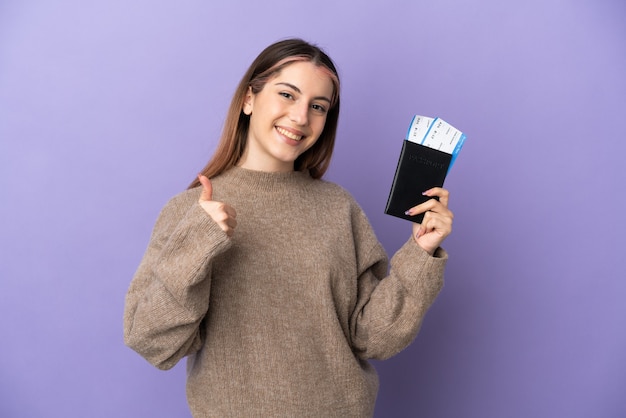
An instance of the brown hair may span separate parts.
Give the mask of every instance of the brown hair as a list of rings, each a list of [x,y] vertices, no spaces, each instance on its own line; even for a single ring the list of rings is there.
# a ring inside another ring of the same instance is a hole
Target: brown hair
[[[249,125],[249,116],[242,111],[244,100],[249,87],[254,95],[261,91],[269,79],[276,75],[287,66],[297,61],[308,61],[321,68],[327,70],[333,84],[334,89],[324,128],[320,136],[313,146],[297,158],[294,164],[294,170],[299,171],[308,170],[313,178],[321,178],[329,166],[334,146],[340,106],[340,87],[338,73],[333,62],[323,50],[316,46],[300,39],[289,39],[274,43],[263,50],[253,62],[238,85],[229,108],[219,143],[213,157],[202,170],[200,174],[211,178],[235,166],[243,153],[246,143]],[[201,185],[196,177],[188,188],[192,188]]]

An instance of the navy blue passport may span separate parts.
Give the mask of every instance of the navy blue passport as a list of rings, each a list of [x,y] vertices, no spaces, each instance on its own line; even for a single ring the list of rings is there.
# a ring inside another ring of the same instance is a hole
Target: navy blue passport
[[[434,187],[442,187],[452,158],[451,154],[406,140],[404,140],[401,152],[385,210],[386,214],[419,223],[423,220],[423,214],[412,216],[404,214],[407,210],[432,198],[423,196],[423,192]]]

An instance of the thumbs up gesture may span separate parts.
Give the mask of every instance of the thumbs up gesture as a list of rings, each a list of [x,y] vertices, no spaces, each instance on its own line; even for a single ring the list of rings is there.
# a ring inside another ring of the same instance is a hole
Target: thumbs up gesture
[[[229,205],[223,202],[213,201],[212,197],[213,191],[212,184],[208,177],[199,174],[198,178],[203,188],[199,200],[199,204],[205,211],[220,227],[229,237],[233,235],[237,223],[235,210]]]

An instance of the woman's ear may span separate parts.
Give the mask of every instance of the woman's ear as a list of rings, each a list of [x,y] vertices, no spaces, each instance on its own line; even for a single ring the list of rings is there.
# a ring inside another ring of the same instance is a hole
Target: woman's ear
[[[244,99],[243,109],[242,109],[244,113],[245,114],[249,116],[252,112],[254,99],[254,95],[252,92],[251,87],[248,87],[248,89],[246,95]]]

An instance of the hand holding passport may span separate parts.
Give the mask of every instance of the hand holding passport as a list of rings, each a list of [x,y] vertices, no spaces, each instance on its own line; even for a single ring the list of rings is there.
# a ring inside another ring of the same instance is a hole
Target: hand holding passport
[[[422,116],[414,116],[407,133],[407,137],[403,142],[400,156],[385,210],[387,214],[418,223],[422,222],[424,214],[411,216],[404,213],[409,209],[430,199],[430,197],[422,196],[423,192],[434,187],[442,187],[446,176],[456,159],[464,143],[466,135],[441,119]]]

